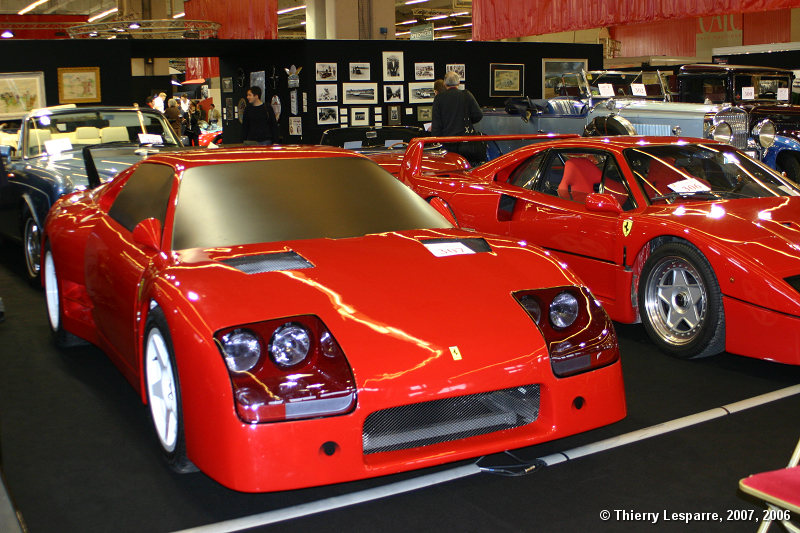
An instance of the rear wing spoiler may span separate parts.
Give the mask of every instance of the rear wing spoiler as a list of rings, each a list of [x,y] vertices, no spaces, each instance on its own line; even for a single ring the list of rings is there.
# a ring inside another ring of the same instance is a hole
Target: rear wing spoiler
[[[399,178],[404,184],[409,184],[411,178],[422,175],[422,162],[425,144],[442,143],[453,143],[471,141],[481,142],[527,140],[543,142],[553,140],[576,138],[581,136],[577,134],[526,134],[463,136],[425,137],[414,138],[409,142],[401,164]]]

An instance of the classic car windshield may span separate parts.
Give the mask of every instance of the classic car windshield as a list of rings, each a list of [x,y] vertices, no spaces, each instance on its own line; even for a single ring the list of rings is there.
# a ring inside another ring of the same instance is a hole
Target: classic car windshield
[[[800,196],[800,190],[772,170],[728,146],[720,145],[686,144],[662,146],[643,146],[624,150],[624,154],[637,181],[652,202],[664,201],[668,202],[690,198],[702,200],[764,197],[773,196]]]
[[[424,228],[448,228],[450,224],[420,197],[373,162],[360,157],[288,158],[218,164],[191,168],[184,172],[174,216],[173,249],[205,248],[299,239],[356,237],[368,234]]]
[[[659,72],[630,72],[608,71],[592,71],[587,74],[592,96],[597,97],[645,97],[651,99],[665,99],[664,91]]]
[[[70,150],[88,145],[113,142],[142,144],[179,145],[172,130],[162,116],[148,113],[141,113],[134,110],[102,110],[77,108],[73,111],[39,115],[29,118],[24,125],[25,137],[25,156],[34,157],[44,154]]]

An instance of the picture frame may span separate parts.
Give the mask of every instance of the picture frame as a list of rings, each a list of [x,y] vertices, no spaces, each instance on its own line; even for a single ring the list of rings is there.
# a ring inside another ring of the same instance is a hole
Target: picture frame
[[[16,119],[21,118],[31,110],[42,107],[46,107],[44,81],[44,72],[19,72],[15,73],[0,73],[0,94],[8,94],[12,97],[0,99],[0,119]]]
[[[350,110],[350,126],[369,126],[370,120],[369,108],[365,107],[351,107]]]
[[[445,73],[451,71],[456,72],[459,76],[461,82],[465,81],[466,77],[466,73],[465,64],[445,64]]]
[[[317,124],[321,125],[334,124],[338,124],[339,110],[339,106],[317,106]]]
[[[415,80],[435,80],[434,71],[434,62],[418,62],[420,63],[414,63]]]
[[[432,119],[432,106],[425,105],[427,106],[417,106],[417,120],[421,122],[430,122]]]
[[[524,64],[490,63],[490,97],[513,97],[524,96]]]
[[[542,92],[543,98],[550,98],[560,95],[559,86],[560,79],[564,74],[579,73],[583,70],[588,70],[588,60],[577,58],[542,58]]]
[[[400,103],[404,102],[404,87],[402,84],[392,85],[386,84],[388,85],[384,85],[383,95],[385,103]]]
[[[59,103],[63,104],[74,103],[78,104],[83,103],[97,103],[101,102],[100,67],[70,67],[70,68],[57,68],[58,84]]]
[[[315,65],[315,70],[316,76],[315,81],[320,81],[329,82],[338,80],[338,68],[337,63],[327,62],[317,62]]]
[[[233,92],[233,81],[232,77],[224,77],[222,78],[221,79],[221,84],[222,92]]]
[[[435,95],[433,85],[434,85],[433,81],[428,81],[424,82],[412,82],[408,83],[408,103],[432,103]]]
[[[404,66],[403,51],[382,51],[383,82],[393,82],[404,81]]]
[[[338,102],[339,98],[338,93],[338,84],[316,84],[316,102],[321,103],[333,103]]]
[[[401,105],[389,105],[387,109],[387,124],[391,126],[392,125],[401,125]]]
[[[370,80],[371,74],[371,64],[368,62],[350,62],[349,65],[350,81],[364,80]]]
[[[378,83],[342,83],[342,90],[343,95],[341,103],[348,104],[378,104]]]

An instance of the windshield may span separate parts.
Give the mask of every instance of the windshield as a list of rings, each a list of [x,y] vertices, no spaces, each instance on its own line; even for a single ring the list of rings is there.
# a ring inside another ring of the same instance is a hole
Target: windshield
[[[650,99],[664,99],[664,92],[660,77],[660,73],[656,71],[649,72],[592,71],[587,74],[592,96],[602,98],[609,97],[644,97]]]
[[[785,102],[789,100],[791,88],[791,78],[787,75],[736,75],[734,79],[734,100],[739,101],[754,100],[781,101]]]
[[[183,173],[174,219],[173,249],[206,248],[301,239],[358,237],[368,234],[427,228],[450,228],[451,224],[424,200],[372,161],[360,157],[288,158],[217,164],[190,168]]]
[[[718,74],[680,74],[680,87],[681,101],[685,102],[715,104],[731,103],[731,92],[734,103],[739,103],[751,100],[785,102],[789,100],[791,92],[791,81],[789,75],[779,74],[737,74],[732,77],[733,87],[730,87],[730,81],[725,73]]]
[[[137,145],[180,145],[171,128],[161,115],[139,112],[135,110],[93,110],[76,108],[73,112],[52,114],[43,114],[28,118],[25,124],[25,156],[34,157],[45,154],[53,154],[103,143],[133,143]]]
[[[663,146],[644,146],[624,150],[625,157],[638,183],[651,202],[671,202],[688,198],[696,198],[701,200],[714,199],[748,198],[778,196],[800,196],[800,190],[769,168],[749,158],[732,147],[720,145],[686,144]]]

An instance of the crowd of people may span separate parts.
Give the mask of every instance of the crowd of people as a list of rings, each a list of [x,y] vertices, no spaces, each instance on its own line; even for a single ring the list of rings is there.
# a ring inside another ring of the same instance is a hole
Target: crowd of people
[[[199,145],[199,139],[201,131],[200,123],[204,121],[209,124],[220,124],[220,113],[212,103],[206,113],[199,108],[197,101],[189,99],[185,94],[177,98],[167,99],[166,93],[162,92],[146,99],[146,105],[163,113],[169,122],[176,134],[187,137],[193,147]]]

